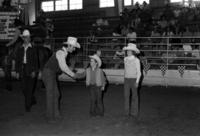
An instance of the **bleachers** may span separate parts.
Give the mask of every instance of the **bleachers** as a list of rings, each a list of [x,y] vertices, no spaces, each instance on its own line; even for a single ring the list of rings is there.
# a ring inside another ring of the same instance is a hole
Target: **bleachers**
[[[120,20],[119,17],[120,16],[109,17],[105,17],[105,16],[104,12],[92,13],[83,13],[85,12],[77,14],[70,15],[70,14],[53,15],[49,15],[46,17],[53,19],[54,29],[54,37],[64,37],[70,35],[79,36],[84,37],[89,36],[89,31],[93,29],[92,26],[92,24],[96,23],[96,20],[100,18],[107,19],[110,25],[107,27],[103,27],[105,35],[109,34],[111,35],[113,30],[116,25],[118,25]]]

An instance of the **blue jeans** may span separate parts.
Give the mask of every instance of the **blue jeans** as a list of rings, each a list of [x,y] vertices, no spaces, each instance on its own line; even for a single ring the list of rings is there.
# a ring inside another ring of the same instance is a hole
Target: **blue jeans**
[[[138,100],[138,91],[135,84],[136,84],[136,79],[134,78],[125,78],[124,81],[124,94],[125,104],[124,102],[125,106],[125,113],[126,115],[130,115],[137,116],[138,114],[138,106],[139,108]]]
[[[90,94],[90,115],[94,116],[98,115],[103,116],[104,110],[103,103],[102,92],[99,86],[98,88],[96,85],[91,85],[89,86]]]
[[[49,69],[44,68],[43,72],[42,73],[42,79],[44,83],[46,90],[46,115],[48,119],[53,120],[59,117],[60,117],[59,102],[60,93],[59,93],[57,81],[57,77],[56,73]]]

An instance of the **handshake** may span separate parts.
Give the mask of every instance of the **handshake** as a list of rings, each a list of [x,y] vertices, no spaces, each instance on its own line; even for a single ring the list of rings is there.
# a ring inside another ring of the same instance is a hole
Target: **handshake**
[[[76,80],[84,79],[86,75],[85,72],[81,73],[76,72],[72,78]]]
[[[73,78],[77,80],[77,79],[81,79],[82,77],[81,73],[75,73],[74,77]]]

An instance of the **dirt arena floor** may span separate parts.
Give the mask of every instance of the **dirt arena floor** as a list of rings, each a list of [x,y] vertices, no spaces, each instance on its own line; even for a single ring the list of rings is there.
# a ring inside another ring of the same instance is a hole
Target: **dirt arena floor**
[[[24,110],[24,105],[23,96],[17,82],[13,82],[14,89],[11,93],[1,87],[0,92],[0,136],[200,136],[200,88],[169,87],[155,86],[151,87],[143,86],[140,91],[140,115],[138,119],[129,119],[123,116],[124,109],[123,104],[124,99],[123,96],[123,85],[109,85],[107,90],[104,95],[105,115],[104,117],[89,117],[89,92],[83,83],[80,82],[76,83],[61,83],[62,96],[61,107],[63,119],[55,123],[48,123],[45,119],[45,90],[37,86],[36,96],[37,98],[37,105],[34,105],[30,113],[26,113]]]

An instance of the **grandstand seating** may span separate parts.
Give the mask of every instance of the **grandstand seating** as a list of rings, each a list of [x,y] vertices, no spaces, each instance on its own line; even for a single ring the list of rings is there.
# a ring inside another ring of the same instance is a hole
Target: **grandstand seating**
[[[96,13],[97,12],[91,13],[87,13],[83,12],[83,13],[74,14],[72,15],[68,14],[56,15],[47,15],[48,18],[52,18],[55,30],[54,31],[54,37],[65,37],[69,35],[72,35],[84,37],[89,36],[89,31],[95,28],[93,28],[92,24],[96,23],[96,20],[100,18],[107,19],[110,25],[107,27],[103,27],[104,31],[103,35],[108,34],[110,34],[111,36],[113,30],[116,25],[118,25],[120,20],[119,17],[120,16],[109,17],[105,17],[105,16],[104,12],[100,12]]]

